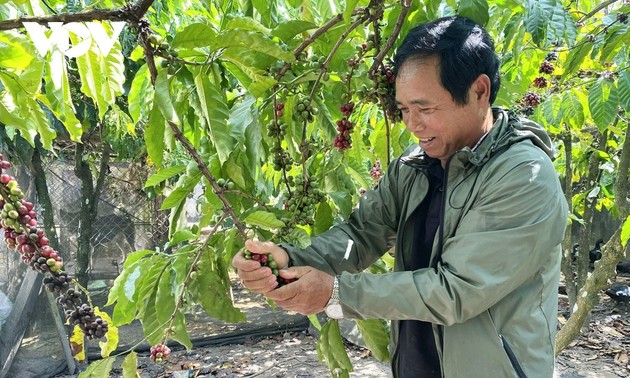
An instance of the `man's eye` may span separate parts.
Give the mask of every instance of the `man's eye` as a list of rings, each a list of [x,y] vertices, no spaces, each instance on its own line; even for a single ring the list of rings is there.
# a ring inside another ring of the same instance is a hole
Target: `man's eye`
[[[397,110],[403,113],[407,113],[409,110],[406,108],[398,108]]]

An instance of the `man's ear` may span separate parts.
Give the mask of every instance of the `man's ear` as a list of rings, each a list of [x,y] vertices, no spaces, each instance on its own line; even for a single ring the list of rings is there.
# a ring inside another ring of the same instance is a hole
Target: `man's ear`
[[[485,74],[480,74],[473,83],[471,87],[474,100],[485,103],[489,102],[491,91],[491,82],[489,77]]]

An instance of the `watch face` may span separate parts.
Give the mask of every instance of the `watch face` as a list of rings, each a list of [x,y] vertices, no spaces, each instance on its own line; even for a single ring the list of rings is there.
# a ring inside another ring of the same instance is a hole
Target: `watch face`
[[[328,317],[332,318],[333,319],[341,319],[343,318],[343,314],[342,309],[340,304],[332,304],[328,306],[327,306],[325,311]]]

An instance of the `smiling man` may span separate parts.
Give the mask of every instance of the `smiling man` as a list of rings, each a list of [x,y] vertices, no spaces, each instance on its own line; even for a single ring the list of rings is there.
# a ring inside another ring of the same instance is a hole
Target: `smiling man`
[[[309,314],[325,310],[329,317],[358,319],[379,318],[391,320],[393,377],[552,377],[554,368],[554,347],[561,246],[569,212],[551,160],[551,141],[543,128],[506,110],[492,106],[500,86],[499,61],[488,33],[480,26],[463,17],[445,17],[412,29],[398,50],[395,58],[396,100],[407,128],[420,142],[392,163],[376,188],[366,193],[348,221],[312,239],[312,245],[305,249],[266,242],[246,241],[246,247],[254,253],[273,253],[283,278],[298,280],[279,289],[271,270],[238,254],[232,261],[245,287],[271,297],[281,308]],[[363,271],[395,245],[395,272],[375,275]]]

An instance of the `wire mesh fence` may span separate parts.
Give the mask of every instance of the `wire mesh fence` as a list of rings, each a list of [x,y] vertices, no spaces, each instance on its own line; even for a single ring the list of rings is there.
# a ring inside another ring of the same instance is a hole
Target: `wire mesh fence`
[[[135,250],[144,249],[153,249],[165,241],[168,230],[168,215],[160,210],[158,200],[149,200],[142,189],[148,173],[144,167],[137,163],[113,163],[109,164],[108,171],[99,199],[97,214],[93,227],[91,238],[92,255],[89,268],[91,279],[112,279],[117,276],[127,255]],[[74,257],[76,253],[81,210],[81,182],[74,172],[74,162],[55,160],[47,163],[45,167],[48,190],[51,199],[56,230],[60,244],[59,251],[65,261],[64,270],[74,273]],[[5,243],[0,243],[0,291],[15,270],[18,254],[14,251],[8,250]],[[28,178],[17,178],[21,186],[25,185]],[[26,195],[34,197],[34,190]]]

